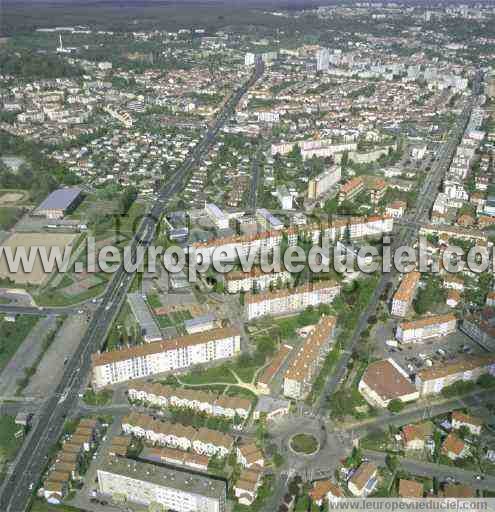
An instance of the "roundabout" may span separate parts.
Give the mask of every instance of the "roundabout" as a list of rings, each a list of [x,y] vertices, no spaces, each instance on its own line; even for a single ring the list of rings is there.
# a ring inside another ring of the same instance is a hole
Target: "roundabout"
[[[298,433],[290,438],[289,442],[289,446],[290,450],[299,455],[313,455],[318,452],[320,447],[320,443],[316,436],[312,434],[306,433]]]

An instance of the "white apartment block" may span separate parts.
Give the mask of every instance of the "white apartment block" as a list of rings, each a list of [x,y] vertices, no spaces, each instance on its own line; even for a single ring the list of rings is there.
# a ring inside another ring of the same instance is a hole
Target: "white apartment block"
[[[197,242],[188,247],[189,252],[195,251],[199,264],[203,258],[210,259],[215,257],[214,253],[218,254],[223,253],[231,255],[235,257],[239,254],[248,255],[251,250],[258,251],[269,251],[282,243],[283,236],[280,231],[272,231],[268,232],[258,233],[253,234],[238,236],[227,237],[214,239],[206,242]]]
[[[480,356],[463,356],[453,361],[419,371],[416,375],[415,380],[415,384],[421,396],[440,393],[444,387],[449,386],[459,381],[476,381],[481,375],[488,374],[495,376],[495,356],[491,354]]]
[[[335,185],[341,180],[342,175],[340,166],[333,166],[328,169],[314,178],[310,179],[308,183],[308,187],[307,196],[309,200],[314,200],[321,196],[327,192]]]
[[[340,294],[340,286],[338,283],[326,281],[316,282],[317,283],[308,284],[293,288],[255,294],[248,293],[245,297],[245,312],[248,320],[250,320],[268,315],[274,316],[297,312],[305,309],[309,306],[317,306],[320,304],[328,304],[332,303],[336,296]]]
[[[250,292],[254,290],[261,291],[268,289],[272,285],[285,284],[291,281],[291,274],[287,271],[264,273],[260,268],[254,268],[251,272],[233,271],[223,275],[225,284],[225,290],[229,293]]]
[[[217,431],[204,428],[196,429],[176,423],[174,424],[155,420],[150,416],[134,413],[132,413],[122,419],[122,429],[124,433],[132,435],[139,438],[145,439],[149,442],[161,446],[166,446],[186,451],[191,449],[200,455],[224,457],[228,455],[232,448],[235,440],[230,436]]]
[[[396,333],[396,339],[402,343],[412,343],[421,342],[431,338],[445,336],[455,332],[457,321],[455,316],[451,314],[445,314],[426,317],[410,322],[403,322],[398,325]]]
[[[406,316],[411,305],[418,284],[420,279],[420,272],[414,271],[405,275],[392,299],[391,314],[395,316],[402,317]]]
[[[205,476],[130,459],[115,457],[109,457],[103,461],[97,471],[98,491],[103,495],[137,504],[146,507],[154,507],[161,506],[163,510],[173,510],[179,512],[224,512],[226,508],[226,482],[209,478]]]
[[[128,392],[129,399],[142,401],[154,407],[166,408],[171,407],[184,408],[214,416],[218,416],[233,419],[236,415],[243,419],[248,418],[252,405],[251,401],[245,398],[237,397],[231,397],[224,395],[219,396],[214,393],[193,389],[175,388],[157,383],[152,384],[144,383],[135,383],[130,385]]]
[[[114,384],[174,370],[182,370],[197,364],[201,364],[223,359],[232,358],[240,352],[240,330],[235,328],[228,327],[211,330],[164,341],[147,344],[121,350],[92,355],[92,384],[95,389],[108,385]]]
[[[322,317],[313,330],[304,341],[302,345],[298,350],[293,360],[289,366],[285,374],[283,392],[286,397],[298,400],[306,398],[310,391],[313,384],[330,349],[331,342],[334,332],[336,321],[335,317]]]
[[[205,212],[208,217],[215,225],[219,229],[229,229],[229,219],[227,215],[216,205],[212,203],[205,203]]]

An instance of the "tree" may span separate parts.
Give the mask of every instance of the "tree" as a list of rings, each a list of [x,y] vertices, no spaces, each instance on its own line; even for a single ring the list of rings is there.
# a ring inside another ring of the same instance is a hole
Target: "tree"
[[[393,413],[398,413],[402,411],[404,409],[405,405],[401,400],[397,399],[392,399],[389,403],[387,407],[388,410]]]

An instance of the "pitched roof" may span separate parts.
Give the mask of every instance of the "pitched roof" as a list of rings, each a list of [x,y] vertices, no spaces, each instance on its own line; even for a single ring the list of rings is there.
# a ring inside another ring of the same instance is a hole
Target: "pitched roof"
[[[448,453],[452,453],[459,457],[465,447],[464,441],[454,434],[450,433],[444,441],[442,447],[442,451],[447,454]]]
[[[310,498],[314,501],[319,501],[325,498],[328,493],[335,497],[343,497],[344,495],[340,487],[329,480],[321,480],[313,483],[313,488],[309,492]]]
[[[364,488],[368,482],[373,476],[377,470],[377,468],[374,464],[370,463],[362,463],[353,475],[349,481],[351,483],[359,489]]]
[[[416,392],[416,388],[403,373],[397,367],[395,362],[391,359],[386,359],[370,364],[363,374],[362,381],[379,395],[383,400],[390,400],[399,398],[403,396],[412,394]]]
[[[413,480],[400,479],[399,484],[399,497],[406,498],[419,498],[423,497],[423,493],[424,489],[422,484]]]

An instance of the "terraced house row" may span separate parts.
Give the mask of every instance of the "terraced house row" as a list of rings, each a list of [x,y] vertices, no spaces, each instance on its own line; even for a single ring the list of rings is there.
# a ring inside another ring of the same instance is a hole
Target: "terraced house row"
[[[294,359],[287,370],[284,377],[284,395],[297,400],[306,398],[311,390],[312,385],[320,370],[325,358],[329,351],[336,323],[336,318],[332,316],[323,316],[313,330],[304,341],[302,345],[298,350]]]
[[[122,419],[122,429],[124,433],[133,435],[136,437],[144,439],[151,443],[187,451],[192,450],[200,455],[224,457],[228,455],[234,445],[234,440],[230,435],[205,428],[204,427],[197,430],[193,427],[155,420],[150,416],[136,413],[132,413]]]
[[[130,400],[140,400],[148,403],[151,405],[164,408],[171,407],[186,408],[213,416],[218,416],[233,419],[236,415],[243,419],[248,418],[252,405],[251,401],[245,398],[237,397],[231,397],[198,390],[177,388],[156,383],[156,384],[135,383],[129,388],[128,392]]]
[[[149,376],[174,370],[183,370],[195,365],[223,359],[232,358],[240,352],[240,332],[238,328],[224,327],[159,342],[154,342],[121,350],[92,355],[92,385],[96,389],[109,385]]]

